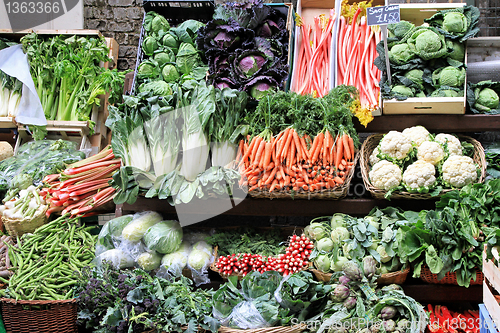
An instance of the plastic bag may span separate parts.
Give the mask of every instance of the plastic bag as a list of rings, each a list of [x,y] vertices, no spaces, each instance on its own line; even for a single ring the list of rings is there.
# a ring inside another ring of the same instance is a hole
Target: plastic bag
[[[141,254],[137,257],[137,263],[141,269],[142,269],[146,271],[151,271],[156,269],[160,267],[162,256],[156,252],[152,251],[150,252],[145,252]]]
[[[208,276],[208,268],[210,264],[214,261],[214,257],[212,253],[212,247],[205,242],[201,241],[194,244],[192,249],[188,257],[188,267],[191,271],[193,280],[197,286],[211,282]]]
[[[126,252],[120,249],[112,249],[102,253],[98,256],[93,261],[96,266],[101,267],[104,262],[108,262],[116,269],[122,269],[127,268],[134,267],[135,263],[134,259]]]
[[[148,229],[144,235],[144,242],[149,249],[156,251],[160,253],[165,254],[171,253],[178,250],[183,238],[183,232],[181,227],[178,221],[171,220],[167,221],[162,221],[152,226]]]
[[[144,236],[147,230],[152,226],[160,222],[163,218],[159,213],[152,211],[147,211],[143,212],[134,214],[133,219],[122,231],[122,237],[126,240],[132,242],[137,242],[141,240]]]
[[[22,45],[18,44],[4,49],[0,51],[0,70],[1,70],[10,76],[16,78],[23,83],[22,94],[18,109],[18,113],[16,117],[16,121],[23,124],[28,124],[40,126],[46,126],[47,123],[40,99],[36,90],[34,84],[30,71],[30,67],[27,56],[22,49]]]
[[[247,329],[255,329],[259,328],[270,327],[271,325],[265,320],[252,301],[245,301],[236,305],[233,309],[229,317],[226,318],[222,323],[222,325],[246,330]]]
[[[165,278],[168,277],[180,277],[184,268],[186,268],[189,254],[191,251],[190,245],[186,242],[182,242],[178,250],[172,253],[164,255],[161,260],[161,266],[157,276]]]
[[[66,165],[79,161],[85,158],[85,154],[76,150],[76,143],[62,140],[44,140],[40,141],[31,141],[20,146],[15,156],[6,159],[0,162],[0,191],[8,190],[14,177],[21,174],[26,174],[31,176],[35,185],[39,185],[46,175],[58,173],[67,167]]]
[[[114,248],[119,245],[121,241],[121,234],[123,229],[126,225],[132,221],[133,215],[125,215],[111,220],[104,224],[98,236],[96,247],[96,256],[97,256],[106,251]],[[118,245],[114,245],[117,243]]]
[[[124,252],[136,262],[138,257],[143,253],[148,251],[142,241],[135,242],[131,242],[125,239],[121,238],[118,238],[116,245],[117,243],[116,249],[118,249]]]

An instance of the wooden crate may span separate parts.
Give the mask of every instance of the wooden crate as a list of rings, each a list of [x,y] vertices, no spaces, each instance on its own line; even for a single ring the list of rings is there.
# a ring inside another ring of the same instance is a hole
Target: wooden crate
[[[89,124],[85,121],[48,121],[47,127],[47,139],[54,140],[62,139],[69,141],[76,142],[78,149],[84,151],[89,157],[92,147],[89,138]],[[29,130],[29,126],[19,125],[18,130],[19,134],[14,148],[14,154],[16,154],[20,146],[25,143],[32,140]]]
[[[500,297],[499,293],[500,291],[500,267],[494,263],[492,259],[487,260],[486,253],[486,247],[483,253],[483,272],[484,276],[483,289],[483,302],[485,306],[488,311],[491,318],[496,327],[500,327],[500,307],[499,303]],[[496,258],[498,262],[500,258]]]
[[[10,129],[17,128],[17,124],[14,118],[15,117],[0,117],[0,128],[5,129]]]
[[[466,87],[467,77],[464,84],[464,97],[427,97],[423,98],[411,97],[403,101],[399,101],[395,99],[387,100],[383,100],[383,114],[464,114],[466,109]],[[465,3],[431,3],[419,4],[412,3],[410,4],[399,4],[400,8],[400,14],[401,20],[406,20],[411,22],[418,26],[424,23],[424,19],[430,17],[440,10],[455,8],[465,6]],[[466,51],[465,64],[467,64],[467,53]]]
[[[87,149],[91,149],[90,155],[96,154],[110,142],[108,134],[108,130],[105,124],[108,114],[108,109],[109,103],[108,99],[109,95],[100,95],[100,107],[94,106],[91,115],[91,119],[95,124],[95,133],[88,138],[89,132],[88,122],[69,122],[66,125],[62,125],[62,122],[48,122],[47,130],[50,132],[56,132],[60,128],[74,127],[81,128],[86,124],[87,128],[84,132],[87,137],[84,141],[85,145],[91,144]],[[33,32],[45,36],[70,35],[100,37],[104,36],[97,30],[81,29],[83,30],[36,30],[30,29],[19,32],[14,32],[10,29],[0,29],[0,37],[4,37],[18,42],[25,35]],[[113,60],[110,62],[101,63],[101,66],[108,69],[112,69],[116,67],[118,58],[119,46],[115,39],[111,38],[105,37],[106,44],[109,49],[108,57]],[[3,122],[0,117],[0,128],[16,128],[17,124],[10,125],[9,121]],[[24,128],[24,134],[27,134],[25,130]]]

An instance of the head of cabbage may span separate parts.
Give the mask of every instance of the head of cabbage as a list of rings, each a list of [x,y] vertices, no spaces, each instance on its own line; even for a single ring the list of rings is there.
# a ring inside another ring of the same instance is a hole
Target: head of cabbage
[[[203,250],[195,250],[194,247],[188,257],[188,265],[193,269],[197,271],[201,271],[202,270],[210,264],[211,259],[212,255]]]
[[[200,57],[197,50],[192,44],[183,42],[179,47],[176,59],[176,63],[177,67],[182,74],[189,74],[200,62]]]
[[[146,246],[151,250],[153,250],[163,254],[171,253],[179,249],[181,242],[182,242],[183,232],[179,222],[172,220],[162,221],[149,228],[146,232],[143,239]]]

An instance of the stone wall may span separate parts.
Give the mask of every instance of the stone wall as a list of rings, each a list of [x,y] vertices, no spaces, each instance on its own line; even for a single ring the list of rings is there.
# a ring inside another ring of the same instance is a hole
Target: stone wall
[[[84,24],[86,29],[98,29],[104,36],[113,38],[119,43],[119,50],[118,69],[123,70],[135,68],[137,49],[139,42],[139,36],[143,18],[142,0],[84,0]]]

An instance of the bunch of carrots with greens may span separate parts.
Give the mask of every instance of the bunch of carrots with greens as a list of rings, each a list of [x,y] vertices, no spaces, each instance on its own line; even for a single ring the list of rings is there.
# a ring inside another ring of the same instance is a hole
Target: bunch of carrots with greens
[[[334,11],[332,8],[329,17],[323,14],[313,18],[313,24],[309,24],[303,20],[303,18],[296,14],[296,23],[300,30],[299,45],[299,55],[297,63],[298,67],[296,71],[296,81],[293,85],[292,90],[302,95],[309,94],[319,97],[325,96],[328,92],[331,84],[330,79],[331,46],[332,36],[332,31],[334,23]]]
[[[335,88],[322,98],[315,98],[311,95],[302,95],[291,92],[287,93],[281,92],[267,96],[260,101],[256,111],[250,117],[249,122],[253,128],[253,133],[247,136],[246,140],[240,140],[237,159],[241,176],[240,185],[249,187],[249,191],[257,190],[278,191],[313,192],[334,189],[344,184],[354,164],[356,150],[359,140],[353,126],[350,108],[357,95],[356,88],[343,85]]]
[[[379,103],[380,88],[378,83],[381,77],[381,72],[374,64],[374,60],[377,56],[376,46],[381,38],[380,30],[379,26],[368,26],[366,16],[366,8],[371,6],[371,2],[362,1],[351,5],[344,0],[342,4],[342,12],[339,18],[339,27],[337,45],[337,84],[342,84],[354,86],[359,90],[359,99],[353,107],[353,111],[360,121],[365,127],[373,119],[372,112],[378,107]]]
[[[49,175],[44,178],[44,189],[39,193],[50,206],[46,213],[47,216],[57,212],[63,215],[70,214],[71,217],[78,216],[90,216],[92,210],[112,200],[115,194],[115,189],[109,185],[113,175],[121,166],[121,159],[116,159],[110,146],[106,146],[100,153],[70,165],[63,171],[59,174],[55,174]]]

